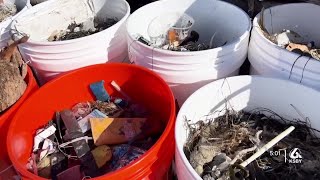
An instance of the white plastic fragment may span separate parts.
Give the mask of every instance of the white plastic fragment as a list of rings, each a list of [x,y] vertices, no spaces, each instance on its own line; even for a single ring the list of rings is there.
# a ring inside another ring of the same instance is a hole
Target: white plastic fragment
[[[54,125],[51,125],[51,126],[46,129],[45,129],[39,133],[36,133],[38,134],[34,137],[34,141],[33,152],[37,151],[39,148],[39,144],[44,140],[55,133],[56,129]]]
[[[64,147],[72,143],[82,140],[87,140],[85,141],[92,140],[94,139],[92,137],[84,136],[85,137],[76,138],[70,141],[60,144],[59,147]]]
[[[259,157],[265,152],[272,147],[277,143],[280,141],[292,132],[295,128],[294,126],[291,126],[284,131],[274,138],[269,142],[266,144],[254,154],[246,160],[241,163],[240,165],[244,167],[245,167],[253,161]]]
[[[89,114],[83,118],[78,121],[78,123],[81,129],[82,133],[84,133],[91,129],[90,122],[89,123],[90,118],[106,118],[107,116],[100,111],[96,109],[94,110]]]
[[[40,154],[40,160],[41,160],[48,155],[53,154],[51,153],[55,152],[56,148],[55,150],[53,142],[49,139],[45,139],[44,142],[42,149],[42,152]]]
[[[114,81],[112,81],[111,84],[116,90],[120,93],[129,101],[131,100],[129,96],[124,92],[123,92],[118,84]]]
[[[303,38],[297,33],[293,31],[284,29],[282,32],[283,33],[276,34],[277,40],[277,44],[282,47],[283,47],[288,44],[292,42],[293,43],[301,43],[303,42]]]

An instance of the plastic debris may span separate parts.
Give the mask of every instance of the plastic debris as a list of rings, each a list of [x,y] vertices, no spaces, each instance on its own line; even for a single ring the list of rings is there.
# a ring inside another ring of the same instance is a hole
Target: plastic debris
[[[104,88],[104,81],[100,81],[90,85],[90,88],[98,100],[91,102],[80,102],[73,106],[71,110],[64,110],[54,114],[56,120],[51,120],[45,127],[38,130],[34,139],[34,150],[26,166],[28,170],[41,177],[54,180],[71,179],[82,179],[85,177],[96,177],[109,172],[123,167],[139,157],[155,143],[163,127],[161,121],[148,121],[148,119],[142,117],[148,117],[147,110],[141,105],[132,103],[130,98],[120,87],[115,81],[109,83],[120,93],[122,97],[111,97]],[[117,145],[113,147],[107,145]]]
[[[86,103],[80,103],[76,104],[73,108],[72,106],[72,111],[75,117],[77,118],[82,117],[82,118],[88,115],[92,111],[91,106],[92,105],[88,102],[84,102]]]
[[[108,117],[100,111],[96,109],[94,110],[89,114],[85,117],[79,120],[78,123],[81,129],[82,133],[84,133],[91,129],[91,127],[89,121],[90,118],[103,118]]]
[[[114,100],[114,103],[118,106],[122,108],[124,108],[128,106],[129,105],[128,101],[126,101],[120,98],[118,98]]]
[[[91,153],[90,148],[85,139],[83,139],[72,143],[72,145],[78,158],[80,159],[82,165],[85,166],[84,169],[85,175],[87,175],[91,177],[95,177],[99,175],[98,167],[97,166]],[[79,126],[77,121],[73,114],[70,110],[65,110],[61,112],[61,118],[64,122],[65,125],[68,130],[69,134],[70,135],[72,139],[83,137],[83,134],[80,127]]]
[[[187,36],[180,44],[180,46],[184,46],[188,44],[190,42],[197,42],[199,39],[199,33],[198,33],[195,31],[191,31],[190,35]]]
[[[110,97],[106,90],[104,86],[104,80],[90,84],[90,88],[92,92],[95,96],[97,100],[104,102],[105,102],[109,101]]]
[[[152,43],[141,35],[137,35],[137,39],[136,37],[137,41],[138,41],[146,45],[151,46],[152,44]]]
[[[45,129],[41,130],[40,131],[34,138],[34,143],[33,152],[37,151],[39,148],[39,144],[47,138],[55,133],[56,129],[54,125],[51,125],[51,126]]]
[[[68,159],[61,153],[57,153],[50,156],[51,163],[50,161],[51,167],[51,174],[52,180],[57,180],[57,175],[62,172],[66,169],[68,168]]]
[[[53,143],[50,139],[45,139],[44,141],[41,149],[42,149],[40,153],[40,160],[41,160],[46,156],[51,154],[55,152],[56,150]]]
[[[113,159],[111,163],[111,168],[112,170],[116,170],[121,168],[127,165],[138,158],[145,153],[145,150],[141,149],[137,147],[131,146],[127,144],[123,144],[118,146],[113,147]]]
[[[284,29],[281,33],[272,35],[275,36],[277,41],[278,46],[284,47],[290,43],[294,42],[297,43],[301,43],[303,42],[303,38],[299,34],[295,32],[290,30]]]
[[[90,121],[92,129],[92,133],[95,145],[114,144],[126,143],[131,140],[135,138],[142,133],[143,127],[143,126],[146,122],[146,118],[91,118]],[[143,132],[146,133],[150,134],[152,132]]]
[[[103,113],[108,116],[111,116],[117,112],[120,111],[119,107],[115,104],[113,102],[109,102],[95,101],[94,103],[93,101],[92,107],[93,105],[93,109],[97,109]]]
[[[63,121],[72,139],[77,138],[83,137],[83,134],[81,130],[75,117],[74,117],[72,112],[68,110],[65,110],[61,112],[61,118]],[[84,140],[79,141],[75,142],[72,144],[75,150],[76,154],[79,158],[83,156],[88,152],[90,151],[90,149],[86,141]]]
[[[120,94],[121,92],[121,96],[122,95],[129,101],[131,101],[130,97],[123,91],[121,89],[119,85],[114,81],[112,81],[111,84]]]

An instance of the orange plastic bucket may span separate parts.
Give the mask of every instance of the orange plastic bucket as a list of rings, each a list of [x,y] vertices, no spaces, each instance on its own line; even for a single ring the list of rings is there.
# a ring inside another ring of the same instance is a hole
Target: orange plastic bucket
[[[79,69],[62,76],[46,84],[30,97],[21,107],[13,119],[8,134],[7,141],[7,145],[9,156],[14,166],[24,179],[44,179],[29,172],[26,168],[26,164],[31,153],[33,144],[33,138],[37,129],[45,125],[53,117],[54,112],[62,110],[66,108],[70,108],[76,103],[95,99],[91,93],[88,85],[97,81],[104,80],[106,90],[113,96],[120,96],[111,86],[109,82],[114,81],[130,96],[133,101],[145,106],[152,115],[152,121],[161,120],[167,124],[165,129],[160,137],[153,147],[147,151],[144,155],[129,165],[123,168],[96,178],[94,179],[117,179],[115,180],[127,179],[134,180],[149,179],[160,180],[167,179],[167,173],[171,165],[174,153],[174,134],[175,112],[175,103],[173,95],[167,84],[157,75],[151,71],[135,65],[113,63],[103,64],[95,65]]]
[[[32,93],[38,89],[38,86],[30,68],[28,66],[28,70],[27,75],[25,78],[26,84],[27,82],[27,87],[24,93],[17,102],[2,114],[0,116],[0,145],[2,148],[0,148],[0,172],[2,172],[0,175],[0,180],[2,177],[7,179],[9,176],[14,175],[14,171],[13,169],[7,169],[9,168],[11,165],[11,163],[8,156],[6,147],[5,149],[6,144],[7,134],[10,123],[10,121],[13,117],[17,110],[22,104]],[[6,169],[9,170],[5,171]]]

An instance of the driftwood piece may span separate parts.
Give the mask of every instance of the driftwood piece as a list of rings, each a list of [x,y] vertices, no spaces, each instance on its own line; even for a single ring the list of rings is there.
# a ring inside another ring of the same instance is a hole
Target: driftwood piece
[[[24,79],[27,73],[27,66],[22,60],[22,58],[17,48],[18,44],[26,42],[28,39],[28,37],[24,37],[19,40],[13,43],[3,50],[0,54],[0,113],[8,108],[14,104],[23,94],[27,86],[27,85]]]

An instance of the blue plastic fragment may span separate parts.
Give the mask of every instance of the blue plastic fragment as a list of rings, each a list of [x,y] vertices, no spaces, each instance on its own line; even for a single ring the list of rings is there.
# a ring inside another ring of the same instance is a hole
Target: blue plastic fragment
[[[120,98],[118,98],[114,100],[114,103],[119,106],[119,107],[124,108],[128,106],[128,101],[126,101]]]
[[[129,164],[133,161],[137,159],[146,152],[146,151],[140,148],[133,146],[128,145],[130,144],[123,144],[121,145],[120,145],[113,147],[113,157],[110,165],[112,170],[116,170],[121,168]]]
[[[99,100],[103,102],[109,101],[110,97],[105,88],[104,87],[104,80],[101,80],[101,81],[90,84],[90,88],[93,94],[95,95],[97,101],[98,100]]]

